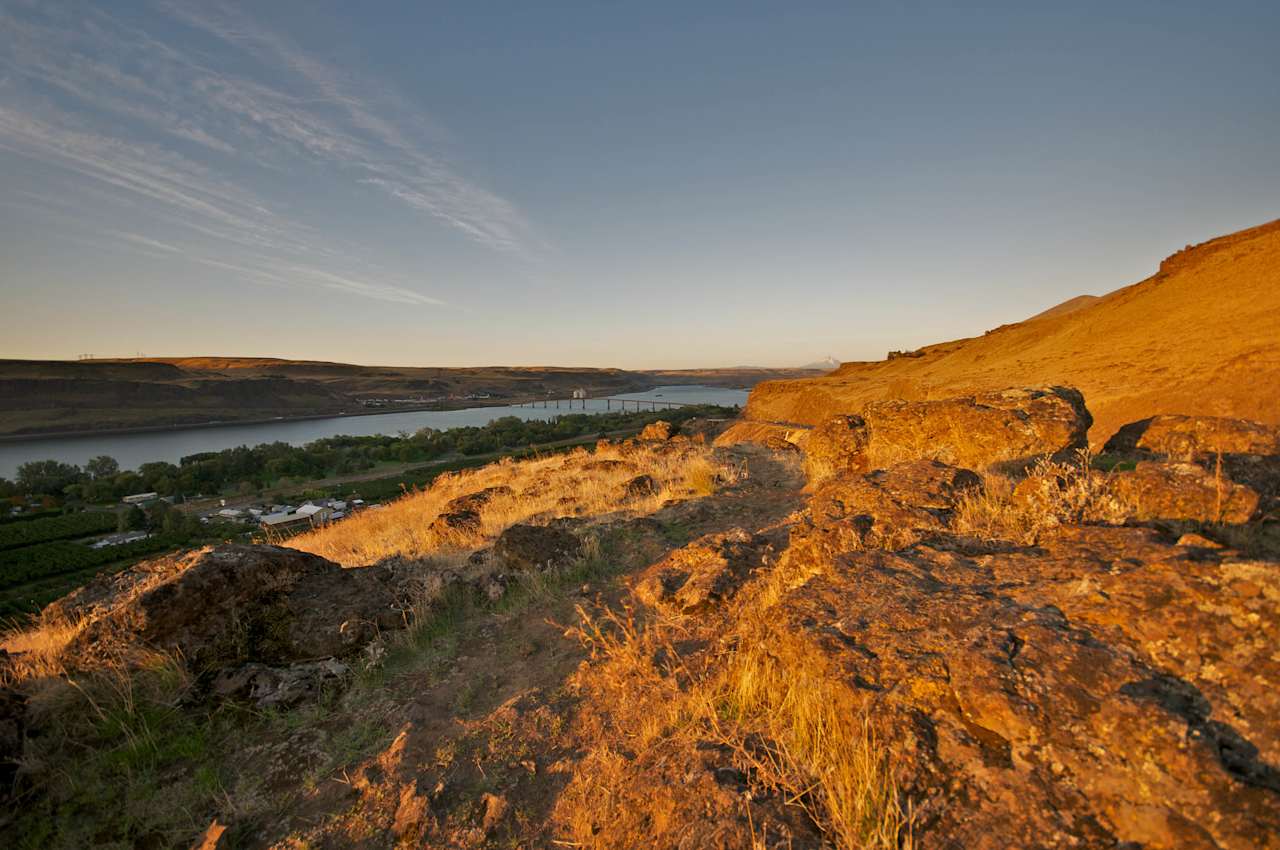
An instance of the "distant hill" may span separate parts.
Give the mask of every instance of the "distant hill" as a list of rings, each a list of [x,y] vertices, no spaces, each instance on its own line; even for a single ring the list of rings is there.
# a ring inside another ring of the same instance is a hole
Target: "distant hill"
[[[1100,300],[1102,296],[1090,295],[1086,294],[1072,298],[1031,317],[1025,321],[1034,321],[1068,314],[1087,307]]]
[[[1062,384],[1081,388],[1096,421],[1089,438],[1097,446],[1124,423],[1162,412],[1235,416],[1271,423],[1280,423],[1280,220],[1188,247],[1166,259],[1152,277],[1102,296],[1080,296],[1022,322],[996,328],[983,336],[940,343],[886,361],[846,363],[830,375],[806,380],[770,382],[758,386],[751,395],[746,416],[757,420],[815,424],[838,412],[855,412],[868,401],[887,398],[937,398],[1011,386]]]
[[[204,356],[196,357],[110,359],[68,361],[0,360],[0,436],[115,430],[332,415],[435,406],[451,408],[549,398],[567,398],[580,387],[593,396],[642,391],[662,384],[696,384],[748,388],[764,380],[813,376],[818,373],[795,369],[724,369],[640,371],[569,367],[392,367],[254,357]]]

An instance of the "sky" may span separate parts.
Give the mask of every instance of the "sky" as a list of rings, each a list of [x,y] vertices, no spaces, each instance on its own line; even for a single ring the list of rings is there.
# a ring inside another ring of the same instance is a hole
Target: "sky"
[[[1181,246],[1280,217],[1280,2],[973,3],[490,3],[168,0],[100,3],[0,0],[0,357],[243,355],[397,365],[559,365],[646,368],[801,365],[829,355],[852,361],[982,332],[1086,292],[1100,294],[1144,278]]]

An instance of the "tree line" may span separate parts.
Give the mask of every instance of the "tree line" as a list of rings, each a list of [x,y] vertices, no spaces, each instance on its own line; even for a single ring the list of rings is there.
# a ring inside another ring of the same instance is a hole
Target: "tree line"
[[[165,497],[225,494],[249,494],[284,483],[301,482],[373,469],[380,464],[428,462],[451,456],[473,456],[512,450],[594,434],[635,429],[660,418],[677,423],[690,418],[733,415],[737,409],[712,406],[697,406],[668,411],[566,414],[549,421],[502,417],[484,426],[472,426],[443,430],[425,428],[411,434],[329,437],[300,446],[277,442],[195,454],[181,458],[178,464],[161,461],[144,463],[135,470],[122,470],[115,459],[105,455],[91,459],[83,467],[54,460],[34,461],[20,465],[15,481],[0,478],[0,497],[21,504],[40,497],[62,504],[115,502],[130,494],[153,492]]]

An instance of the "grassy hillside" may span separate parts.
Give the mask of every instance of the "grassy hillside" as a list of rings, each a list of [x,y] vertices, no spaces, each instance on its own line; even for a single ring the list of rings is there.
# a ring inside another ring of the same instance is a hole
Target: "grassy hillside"
[[[1054,384],[1075,386],[1083,391],[1096,421],[1089,435],[1094,444],[1104,442],[1121,424],[1162,412],[1242,417],[1270,423],[1280,422],[1280,393],[1258,391],[1280,383],[1280,225],[1277,221],[1189,247],[1165,260],[1153,277],[1098,298],[1077,298],[1026,321],[997,328],[979,337],[931,345],[910,356],[879,362],[847,363],[827,377],[765,383],[753,390],[746,416],[755,420],[816,424],[832,414],[857,410],[867,401],[889,398],[928,399],[1006,387]]]

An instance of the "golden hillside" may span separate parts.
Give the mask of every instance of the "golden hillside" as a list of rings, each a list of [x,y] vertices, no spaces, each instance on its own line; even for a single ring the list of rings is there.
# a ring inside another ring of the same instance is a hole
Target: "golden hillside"
[[[1280,395],[1262,389],[1280,385],[1280,220],[1189,247],[1164,260],[1154,276],[1092,301],[1073,298],[1065,312],[1056,308],[1019,323],[999,327],[979,337],[932,345],[912,356],[877,362],[847,363],[830,375],[811,379],[769,382],[754,389],[745,415],[754,420],[814,424],[836,413],[857,411],[865,402],[887,398],[930,399],[1013,386],[1068,385],[1082,389],[1095,420],[1089,440],[1100,446],[1121,424],[1163,412],[1241,417],[1269,423],[1280,423]]]

